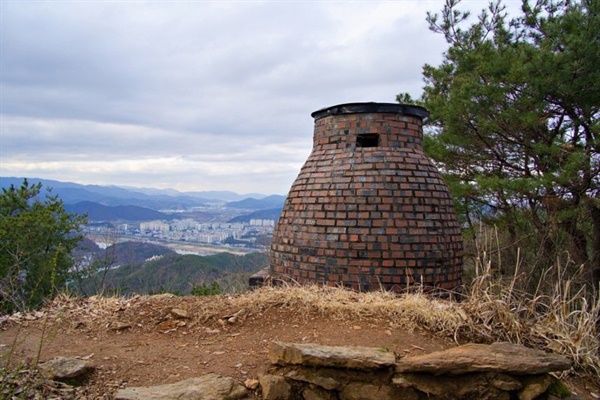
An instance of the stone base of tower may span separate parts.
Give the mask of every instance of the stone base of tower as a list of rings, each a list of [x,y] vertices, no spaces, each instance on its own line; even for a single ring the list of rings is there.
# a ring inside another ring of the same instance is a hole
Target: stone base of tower
[[[418,277],[414,278],[405,274],[398,273],[393,269],[389,270],[387,274],[380,275],[362,274],[352,274],[342,275],[338,278],[336,274],[328,276],[314,274],[308,274],[308,277],[302,277],[298,270],[288,270],[287,273],[276,267],[272,267],[269,273],[269,282],[278,283],[285,282],[290,284],[301,285],[309,284],[321,286],[342,287],[358,291],[389,291],[399,293],[421,291],[425,293],[448,294],[460,294],[462,291],[461,273],[442,278],[445,280],[436,281],[431,279],[427,281]]]

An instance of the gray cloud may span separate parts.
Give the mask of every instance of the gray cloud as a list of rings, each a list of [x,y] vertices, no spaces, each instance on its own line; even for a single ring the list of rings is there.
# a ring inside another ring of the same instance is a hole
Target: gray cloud
[[[176,188],[182,190],[226,189],[244,192],[286,193],[311,149],[313,123],[310,113],[325,106],[354,101],[393,101],[397,93],[404,90],[418,96],[422,85],[421,70],[424,63],[438,63],[445,47],[443,38],[426,30],[425,11],[441,9],[442,1],[359,2],[274,2],[270,1],[192,2],[35,2],[17,1],[1,3],[1,75],[0,175],[40,177],[89,183]]]

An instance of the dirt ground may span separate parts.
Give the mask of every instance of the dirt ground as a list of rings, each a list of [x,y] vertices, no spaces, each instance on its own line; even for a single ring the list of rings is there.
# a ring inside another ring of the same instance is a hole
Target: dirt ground
[[[366,346],[387,348],[399,355],[417,355],[456,346],[450,338],[438,337],[418,329],[410,329],[381,318],[365,316],[343,317],[323,314],[320,310],[303,309],[299,311],[284,304],[247,304],[226,296],[196,297],[177,297],[170,295],[153,296],[137,296],[129,299],[117,298],[65,299],[40,312],[26,315],[17,315],[0,321],[0,352],[13,363],[35,360],[39,356],[40,362],[59,356],[84,358],[94,365],[95,371],[86,384],[88,397],[110,399],[115,390],[126,387],[171,383],[212,372],[238,379],[242,382],[249,378],[255,378],[268,369],[267,348],[271,341],[299,342],[332,345]],[[582,380],[569,383],[584,399],[594,399],[591,394],[598,387]]]

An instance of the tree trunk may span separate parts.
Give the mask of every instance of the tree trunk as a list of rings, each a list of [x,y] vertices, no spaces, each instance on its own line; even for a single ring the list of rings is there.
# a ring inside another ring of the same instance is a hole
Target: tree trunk
[[[588,206],[592,220],[593,238],[591,260],[591,266],[592,280],[595,292],[600,295],[600,206],[593,201],[595,199],[588,199]]]

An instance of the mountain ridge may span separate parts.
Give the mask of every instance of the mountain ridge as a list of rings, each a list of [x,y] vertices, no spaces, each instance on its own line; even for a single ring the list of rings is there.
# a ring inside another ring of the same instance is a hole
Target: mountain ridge
[[[173,215],[167,214],[145,207],[130,205],[106,206],[95,202],[87,201],[83,201],[73,204],[65,204],[65,210],[70,213],[86,214],[89,221],[113,221],[117,220],[132,221],[165,220],[171,220],[175,218]]]
[[[250,197],[257,201],[271,196],[255,193],[245,195],[229,191],[204,191],[182,192],[172,189],[136,188],[107,185],[89,185],[38,178],[12,177],[0,177],[0,188],[9,188],[12,184],[16,187],[20,186],[25,178],[31,184],[41,183],[44,188],[51,188],[51,193],[59,196],[64,204],[74,204],[84,201],[92,201],[105,206],[141,206],[158,211],[166,209],[187,209],[210,204],[242,201]]]
[[[226,207],[233,208],[252,209],[256,210],[265,209],[271,209],[278,208],[282,209],[286,198],[285,196],[277,195],[271,195],[261,199],[251,198],[247,198],[239,201],[231,202],[226,203]]]

